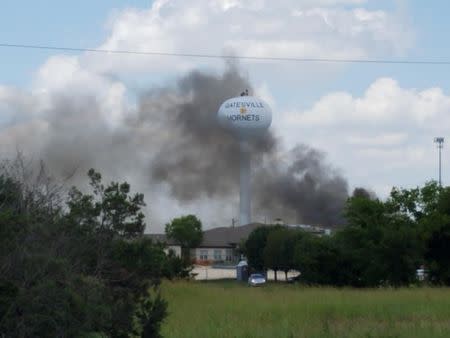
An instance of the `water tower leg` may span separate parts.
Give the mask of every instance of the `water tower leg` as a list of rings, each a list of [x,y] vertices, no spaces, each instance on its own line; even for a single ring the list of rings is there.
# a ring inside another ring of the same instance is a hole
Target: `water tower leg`
[[[241,141],[240,146],[240,225],[250,224],[251,220],[251,180],[250,173],[251,169],[250,158],[250,148],[248,142]]]

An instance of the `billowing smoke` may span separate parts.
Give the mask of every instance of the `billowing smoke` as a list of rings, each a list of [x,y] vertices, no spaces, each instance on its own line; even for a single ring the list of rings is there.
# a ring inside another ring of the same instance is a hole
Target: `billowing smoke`
[[[145,120],[148,113],[156,105],[159,112],[168,117],[163,128],[169,136],[168,142],[161,146],[151,164],[152,179],[169,184],[173,196],[182,200],[192,200],[205,194],[209,197],[217,197],[225,199],[237,196],[239,171],[239,147],[236,139],[218,126],[216,116],[217,109],[224,100],[237,95],[246,88],[251,89],[251,85],[239,72],[238,68],[232,65],[220,77],[195,71],[182,79],[172,95],[188,99],[177,102],[164,99],[173,90],[165,89],[165,95],[151,93],[143,98],[140,118]],[[254,176],[254,208],[256,213],[268,216],[269,220],[278,217],[290,222],[303,222],[326,225],[342,224],[342,209],[348,196],[347,183],[335,170],[326,164],[322,154],[303,145],[297,147],[288,154],[287,164],[278,160],[280,150],[275,137],[270,132],[264,137],[253,141],[251,150]],[[161,104],[161,100],[165,100],[166,104]]]
[[[29,145],[35,157],[42,158],[54,174],[61,176],[67,176],[77,169],[81,177],[91,166],[104,173],[109,178],[129,180],[136,190],[146,193],[151,190],[156,197],[157,186],[164,186],[172,198],[182,203],[192,203],[201,200],[221,201],[224,206],[238,200],[239,164],[239,150],[237,141],[217,125],[216,118],[217,109],[224,100],[237,95],[246,89],[253,93],[252,86],[236,65],[228,64],[223,74],[194,71],[181,78],[175,85],[147,90],[140,95],[136,106],[124,105],[121,122],[112,127],[105,113],[103,103],[98,98],[74,93],[55,92],[49,100],[53,103],[40,114],[44,118],[28,122],[22,131],[12,130],[9,137],[16,137],[18,148]],[[251,143],[253,182],[253,213],[266,216],[268,221],[278,217],[288,222],[300,222],[313,224],[334,225],[342,223],[342,211],[348,192],[346,180],[324,160],[324,155],[302,144],[287,152],[283,152],[281,145],[270,131],[266,136]],[[212,215],[230,219],[235,215],[226,215],[215,205]]]
[[[237,67],[230,65],[223,75],[219,76],[197,72],[193,72],[180,80],[176,89],[165,89],[166,94],[152,92],[142,98],[140,109],[140,123],[150,117],[155,105],[159,107],[157,113],[166,116],[165,124],[161,127],[167,135],[167,141],[159,147],[156,154],[151,163],[151,173],[153,180],[168,183],[174,196],[181,200],[192,200],[205,194],[209,197],[220,196],[228,196],[237,189],[239,170],[239,146],[233,137],[219,127],[216,116],[218,108],[222,102],[231,97],[236,96],[244,89],[252,89],[246,78],[241,76]],[[252,153],[260,156],[274,151],[276,142],[270,133],[266,136],[251,143]],[[180,101],[170,101],[166,99],[167,95],[183,99]]]
[[[305,145],[297,145],[288,155],[285,161],[273,159],[271,164],[258,170],[255,185],[256,192],[255,196],[259,208],[275,212],[286,221],[294,219],[299,222],[305,222],[309,224],[318,224],[330,226],[342,224],[343,220],[342,210],[348,196],[348,186],[346,180],[334,169],[325,163],[324,154]]]

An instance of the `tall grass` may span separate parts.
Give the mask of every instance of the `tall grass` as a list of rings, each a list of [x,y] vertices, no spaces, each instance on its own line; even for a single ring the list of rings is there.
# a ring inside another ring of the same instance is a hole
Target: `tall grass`
[[[233,282],[202,283],[198,282],[168,282],[163,285],[163,293],[169,304],[169,315],[163,326],[163,337],[197,338],[230,337],[391,337],[450,337],[450,289],[439,288],[389,289],[363,289],[306,288],[298,285],[272,284],[259,288],[252,288]]]

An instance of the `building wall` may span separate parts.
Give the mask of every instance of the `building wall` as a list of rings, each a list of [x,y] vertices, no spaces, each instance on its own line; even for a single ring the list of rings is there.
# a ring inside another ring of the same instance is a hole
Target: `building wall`
[[[200,262],[234,262],[236,259],[233,249],[229,248],[196,248],[191,250],[191,256],[195,261]]]
[[[233,262],[237,259],[232,248],[210,248],[197,248],[191,249],[191,258],[196,261],[213,262]],[[181,257],[181,246],[175,245],[170,245],[165,248],[166,255],[172,249],[177,257]]]

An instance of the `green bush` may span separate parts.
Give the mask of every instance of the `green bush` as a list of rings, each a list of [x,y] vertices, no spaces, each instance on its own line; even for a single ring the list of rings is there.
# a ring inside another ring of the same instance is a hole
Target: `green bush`
[[[130,187],[127,183],[103,185],[100,174],[90,169],[89,174],[94,194],[84,194],[75,188],[70,191],[67,208],[60,204],[61,195],[49,190],[48,182],[21,182],[11,170],[0,177],[0,336],[13,337],[159,337],[160,324],[166,315],[167,304],[161,297],[158,290],[166,257],[161,247],[142,237],[145,225],[141,208],[144,204],[142,194],[129,195]]]

